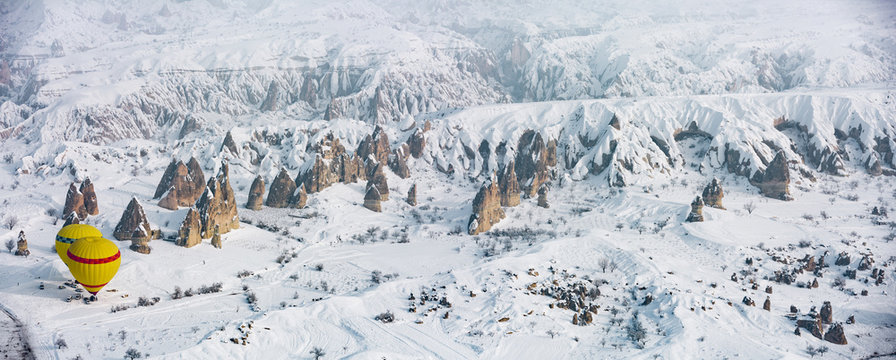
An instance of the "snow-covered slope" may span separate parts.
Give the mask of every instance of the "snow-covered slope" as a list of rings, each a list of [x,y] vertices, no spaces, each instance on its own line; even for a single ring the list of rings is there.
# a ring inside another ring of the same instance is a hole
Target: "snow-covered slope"
[[[23,322],[30,347],[38,358],[120,358],[130,349],[155,358],[303,358],[319,347],[327,358],[806,358],[822,348],[838,358],[859,358],[894,353],[894,222],[879,210],[892,210],[896,193],[896,8],[884,1],[625,2],[539,1],[279,1],[196,0],[172,1],[32,1],[0,2],[0,243],[26,232],[32,256],[26,258],[0,252],[0,306]],[[228,162],[241,228],[223,235],[223,250],[204,242],[193,249],[154,239],[151,254],[138,254],[120,242],[124,265],[96,303],[64,302],[76,292],[64,284],[71,276],[51,248],[69,183],[90,178],[95,185],[101,214],[86,219],[110,237],[131,197],[140,199],[151,224],[169,239],[177,233],[188,209],[165,210],[152,197],[168,162],[196,157],[207,176]],[[386,169],[390,198],[378,213],[364,209],[365,183],[336,184],[310,195],[305,209],[245,209],[251,182],[259,175],[268,185],[283,168],[293,177],[312,169],[319,143],[332,135],[351,153],[380,126],[395,157],[424,142],[418,157],[408,157],[409,179]],[[547,169],[547,209],[525,195],[520,205],[503,209],[507,216],[484,235],[467,235],[473,200],[482,183],[532,149],[520,148],[520,139],[531,130],[556,150],[556,165]],[[837,345],[794,330],[797,321],[829,300],[850,345]],[[685,223],[691,202],[714,176],[721,180],[726,210],[704,207],[704,222]],[[792,201],[772,200],[759,192],[776,154],[784,158]],[[198,289],[219,282],[223,291],[177,298],[174,287]],[[412,185],[417,187],[417,207],[403,199]],[[160,298],[156,305],[136,307],[138,297]],[[226,133],[232,135],[236,151],[223,150]],[[376,319],[388,310],[394,322]],[[842,252],[852,259],[835,265]]]

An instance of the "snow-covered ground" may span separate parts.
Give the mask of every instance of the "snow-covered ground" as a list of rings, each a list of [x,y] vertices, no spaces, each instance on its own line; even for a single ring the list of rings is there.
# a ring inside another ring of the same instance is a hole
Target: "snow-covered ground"
[[[23,336],[38,359],[121,358],[129,351],[153,358],[311,358],[315,348],[326,358],[397,359],[802,358],[816,356],[857,359],[896,355],[896,177],[868,175],[869,164],[878,159],[884,171],[896,168],[886,149],[896,152],[896,8],[886,1],[671,3],[584,4],[580,1],[529,2],[209,1],[176,2],[27,1],[0,4],[0,210],[0,244],[26,232],[31,256],[0,253],[0,305],[24,324]],[[169,161],[196,156],[207,177],[228,161],[241,227],[223,236],[223,249],[204,243],[185,249],[168,240],[153,240],[151,255],[138,254],[121,241],[122,267],[94,304],[65,300],[78,292],[65,284],[73,277],[52,249],[69,183],[90,177],[96,188],[101,214],[86,219],[109,238],[132,196],[140,200],[150,222],[168,238],[176,233],[188,209],[164,210],[151,197]],[[407,160],[412,176],[405,180],[386,170],[391,197],[377,214],[362,207],[366,183],[337,184],[310,196],[305,209],[245,209],[250,183],[260,174],[269,185],[282,166],[294,176],[314,158],[310,146],[332,132],[351,153],[376,124],[383,126],[395,150],[429,121],[423,156]],[[526,129],[559,143],[546,209],[527,197],[488,233],[472,236],[466,232],[475,193],[499,163],[496,147],[506,140],[510,157]],[[780,150],[789,162],[792,202],[765,198],[748,180]],[[848,345],[836,345],[795,330],[791,306],[802,316],[830,301],[835,323],[843,323]],[[685,223],[693,199],[714,176],[722,181],[725,210],[704,207],[705,222]],[[555,293],[582,288],[585,304],[595,306],[591,324],[576,325],[583,313],[560,307]],[[788,285],[774,280],[776,271],[799,268],[807,255],[827,264],[817,275],[803,270]],[[220,153],[222,139],[230,131],[240,154]],[[220,282],[222,291],[178,297],[174,289],[199,291]],[[815,150],[837,156],[830,168],[809,157]],[[736,152],[748,174],[734,174],[727,149]],[[858,269],[865,254],[875,263],[851,279],[844,272]],[[705,135],[681,139],[676,135],[693,124]],[[416,183],[418,206],[407,205],[404,194]],[[484,140],[493,157],[487,171],[479,149]],[[16,336],[14,326],[0,321],[2,335]],[[841,251],[852,257],[848,265],[834,265]],[[140,297],[160,299],[152,306],[136,306]],[[885,275],[882,285],[869,276],[876,269]],[[889,209],[889,217],[870,214],[875,207]],[[779,130],[777,118],[797,125]],[[395,321],[379,321],[388,311]]]

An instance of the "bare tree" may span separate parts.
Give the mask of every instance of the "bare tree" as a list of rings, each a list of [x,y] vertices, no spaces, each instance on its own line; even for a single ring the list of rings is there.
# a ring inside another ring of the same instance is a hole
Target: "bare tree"
[[[611,272],[611,273],[615,271],[617,269],[618,265],[615,261],[611,261],[608,267]]]
[[[314,347],[310,352],[314,359],[317,360],[321,359],[322,357],[326,355],[325,351],[319,347]]]
[[[750,214],[756,209],[756,207],[755,203],[751,201],[751,202],[744,204],[743,208]]]
[[[7,218],[4,224],[5,224],[8,229],[12,230],[18,223],[18,218],[14,216],[11,216]]]
[[[12,253],[12,249],[16,247],[16,244],[14,240],[13,239],[9,239],[6,243],[6,247],[10,253],[11,251]]]
[[[602,270],[603,273],[605,273],[610,263],[609,259],[606,257],[604,257],[598,260],[598,265]]]

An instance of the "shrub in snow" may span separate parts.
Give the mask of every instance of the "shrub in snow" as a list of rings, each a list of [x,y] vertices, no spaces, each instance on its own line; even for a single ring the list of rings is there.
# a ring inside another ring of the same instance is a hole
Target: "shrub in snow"
[[[376,316],[375,319],[383,323],[390,323],[394,321],[394,315],[390,312],[392,311],[388,311],[381,313]]]

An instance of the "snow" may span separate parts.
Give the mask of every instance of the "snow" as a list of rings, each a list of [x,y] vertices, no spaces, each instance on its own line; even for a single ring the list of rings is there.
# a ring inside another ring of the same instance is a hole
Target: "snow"
[[[877,158],[891,171],[878,140],[896,150],[894,6],[884,1],[709,2],[698,0],[664,3],[638,0],[620,4],[560,0],[550,3],[507,1],[252,1],[116,2],[64,0],[0,4],[0,53],[13,71],[9,84],[0,84],[0,244],[25,231],[31,252],[28,258],[0,252],[0,306],[22,322],[27,343],[37,358],[121,358],[129,348],[153,358],[306,358],[318,347],[330,358],[806,358],[810,347],[828,346],[827,357],[858,358],[894,353],[896,250],[890,218],[870,216],[871,207],[893,208],[896,184],[891,176],[868,176],[865,161]],[[423,157],[407,159],[412,176],[405,180],[386,170],[391,196],[378,214],[362,207],[366,183],[337,184],[309,196],[305,209],[244,209],[250,183],[259,175],[269,184],[283,167],[294,176],[314,164],[312,147],[331,132],[350,152],[379,125],[396,149],[428,121]],[[85,220],[109,237],[131,198],[139,200],[150,223],[163,234],[147,256],[122,247],[122,268],[93,304],[63,300],[77,293],[64,283],[72,277],[52,248],[68,185],[91,178],[102,212]],[[206,174],[215,174],[226,160],[239,209],[240,228],[222,235],[222,250],[207,241],[188,249],[170,242],[189,209],[165,210],[150,199],[168,163],[196,156]],[[546,209],[526,198],[489,232],[471,237],[466,231],[475,194],[502,162],[516,157],[518,139],[530,129],[559,144]],[[837,323],[854,314],[857,323],[844,325],[849,346],[792,334],[796,323],[786,317],[792,304],[804,314],[830,300]],[[539,291],[555,285],[565,287],[581,282],[600,289],[592,325],[572,325],[573,313]],[[763,198],[747,177],[763,169],[780,149],[790,164],[792,202]],[[726,210],[704,207],[705,223],[684,223],[692,200],[716,176],[724,188]],[[769,280],[777,270],[796,268],[806,254],[825,259],[824,277],[803,271],[790,286]],[[886,277],[879,286],[865,269],[849,280],[844,270],[857,268],[861,254],[871,254]],[[807,154],[827,150],[843,159],[835,175],[823,173]],[[176,287],[193,290],[220,282],[223,291],[172,299]],[[634,317],[647,329],[642,344],[631,339],[626,328]],[[240,153],[218,153],[228,130]],[[738,153],[744,172],[729,172],[728,150]],[[447,299],[451,306],[420,302],[423,291]],[[742,304],[745,295],[760,304],[769,295],[772,311]],[[777,130],[774,121],[782,117],[804,130]],[[853,257],[849,267],[832,265],[841,250]],[[416,184],[418,207],[407,205],[403,197]],[[675,138],[693,125],[707,137]],[[477,150],[485,140],[492,152],[487,165]],[[141,297],[161,299],[152,306],[135,306]],[[375,320],[387,310],[395,315],[392,323]],[[493,152],[504,141],[508,148],[503,160]],[[260,110],[269,95],[276,109]],[[57,350],[55,340],[64,339],[69,347]],[[0,334],[15,330],[2,321]]]

